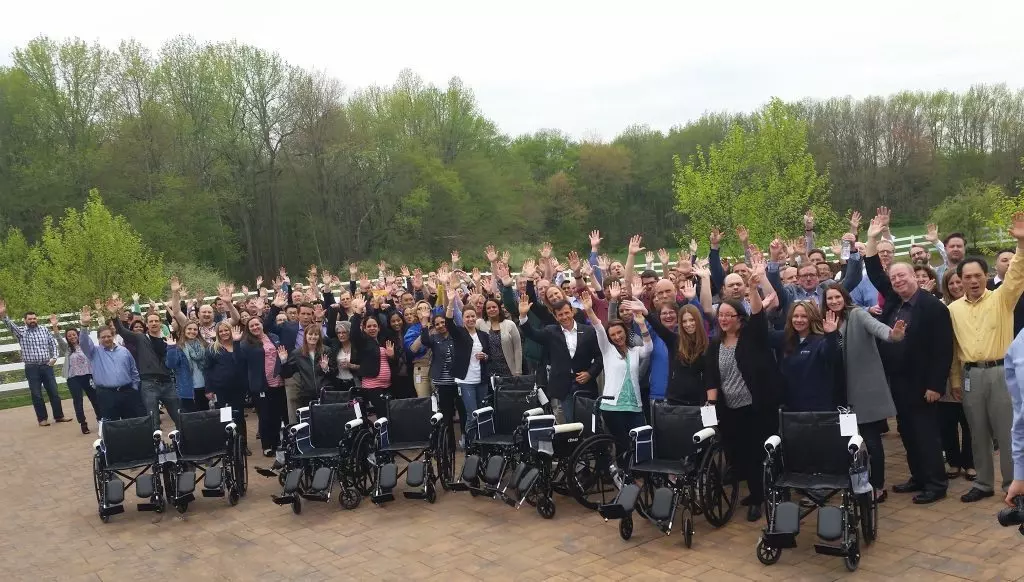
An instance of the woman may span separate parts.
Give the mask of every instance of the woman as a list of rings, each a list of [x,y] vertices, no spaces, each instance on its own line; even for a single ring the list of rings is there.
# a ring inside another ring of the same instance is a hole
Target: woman
[[[351,304],[355,313],[350,321],[352,341],[358,354],[359,374],[366,398],[377,417],[386,417],[386,400],[385,395],[391,386],[392,370],[397,364],[395,360],[396,354],[394,343],[380,337],[381,330],[379,322],[376,317],[366,315],[366,301],[361,298],[353,298]]]
[[[885,486],[885,457],[882,436],[889,423],[887,419],[896,415],[896,411],[878,350],[876,340],[889,342],[902,340],[905,334],[905,324],[899,321],[893,329],[881,323],[865,310],[855,305],[849,293],[841,283],[834,283],[827,288],[824,295],[822,309],[838,318],[844,368],[842,379],[845,383],[846,401],[857,417],[859,434],[864,437],[870,458],[870,481],[875,491],[876,499],[883,503],[887,497]]]
[[[319,398],[319,394],[330,369],[330,358],[324,347],[321,327],[317,325],[309,325],[303,331],[303,344],[284,357],[281,362],[281,377],[286,378],[298,377],[298,397],[300,403],[309,403]]]
[[[454,352],[451,372],[459,389],[465,410],[471,415],[466,422],[466,430],[467,434],[475,428],[475,422],[472,416],[472,411],[477,410],[488,394],[489,380],[488,355],[491,349],[489,336],[477,328],[478,315],[475,308],[470,305],[464,307],[462,313],[462,326],[457,325],[454,319],[454,309],[457,295],[453,286],[448,291],[449,301],[445,315],[446,327],[452,335]]]
[[[919,287],[932,294],[942,300],[942,294],[936,273],[930,266],[924,265],[914,265],[914,269],[915,277],[918,283]]]
[[[488,354],[490,370],[493,375],[501,377],[518,376],[522,374],[522,342],[518,327],[515,323],[506,319],[501,305],[496,299],[487,299],[483,308],[487,319],[484,328],[489,337],[489,350]]]
[[[134,319],[129,326],[129,328],[133,333],[142,334],[146,334],[146,327],[144,322],[140,319]],[[135,342],[126,342],[124,345],[135,359],[138,360],[138,356]],[[170,335],[165,332],[165,336]],[[118,336],[119,340],[120,336]]]
[[[653,346],[649,330],[643,315],[643,304],[637,300],[622,304],[633,312],[634,320],[638,326],[643,343],[640,347],[631,347],[628,343],[629,330],[621,320],[608,321],[607,328],[600,324],[593,307],[593,297],[586,291],[581,298],[586,315],[595,323],[594,327],[603,358],[604,368],[603,375],[604,381],[600,408],[605,426],[615,440],[617,456],[622,457],[629,451],[630,442],[629,433],[632,429],[648,424],[643,412],[640,385],[640,364],[650,356]]]
[[[351,390],[359,385],[357,376],[359,368],[357,355],[351,340],[351,323],[347,321],[339,321],[334,324],[336,339],[324,340],[330,347],[334,355],[331,378],[332,387],[338,390]]]
[[[650,323],[653,330],[666,345],[671,356],[671,364],[668,385],[666,391],[666,399],[669,404],[699,406],[714,398],[713,392],[707,389],[703,377],[706,364],[705,357],[709,344],[709,340],[700,310],[692,304],[687,304],[675,312],[667,305],[662,308],[657,319],[653,319]],[[673,329],[678,320],[678,329]]]
[[[967,481],[973,481],[978,477],[974,465],[970,430],[962,403],[963,392],[962,375],[957,369],[950,376],[946,391],[938,402],[940,435],[947,465],[947,477],[951,479],[958,477],[962,473]],[[941,289],[943,300],[946,306],[964,296],[964,288],[962,282],[955,269],[947,269],[942,278]]]
[[[411,398],[416,396],[415,388],[413,384],[412,369],[408,354],[404,348],[403,341],[406,329],[406,317],[397,311],[391,311],[388,317],[388,327],[386,335],[386,339],[394,344],[396,353],[395,360],[396,365],[392,377],[392,393],[395,398]],[[415,313],[411,313],[411,317],[415,317]]]
[[[718,335],[708,348],[704,378],[708,394],[708,404],[715,405],[726,453],[732,464],[736,479],[746,481],[751,494],[741,502],[748,507],[747,520],[753,522],[761,518],[764,499],[762,464],[764,456],[763,442],[777,430],[778,405],[781,380],[779,370],[772,351],[767,317],[757,288],[764,279],[764,262],[755,260],[755,266],[748,285],[749,317],[743,304],[734,300],[722,301],[718,313]]]
[[[783,401],[787,410],[795,412],[829,411],[847,403],[843,382],[837,381],[842,363],[838,339],[838,320],[836,314],[829,312],[824,320],[815,304],[807,301],[798,301],[790,306],[784,331],[772,331],[773,345],[779,354],[779,364],[785,384]]]
[[[273,457],[280,443],[280,431],[282,423],[287,423],[287,406],[283,380],[280,374],[281,367],[279,357],[282,352],[287,357],[287,351],[275,334],[265,334],[261,319],[253,317],[248,321],[245,334],[240,345],[249,389],[259,413],[259,435],[261,439],[264,457]]]
[[[98,423],[99,422],[98,407],[96,401],[96,391],[92,384],[92,369],[87,357],[80,347],[77,329],[69,329],[62,335],[59,330],[57,316],[51,314],[49,318],[53,335],[58,342],[60,354],[66,357],[59,374],[66,379],[68,389],[72,397],[76,418],[80,425],[82,434],[91,434],[84,411],[83,394],[88,397]]]
[[[164,364],[173,371],[177,390],[182,402],[182,410],[189,411],[207,409],[214,394],[206,395],[204,370],[207,366],[207,344],[201,337],[198,323],[190,320],[183,329],[165,339],[168,347]]]
[[[459,401],[460,403],[458,386],[455,381],[454,372],[455,351],[454,346],[454,338],[449,332],[447,321],[443,314],[431,316],[430,310],[420,310],[421,328],[420,340],[423,346],[429,350],[431,355],[430,373],[433,389],[437,396],[439,410],[447,425],[448,443],[455,444],[453,422]],[[459,416],[463,440],[466,433],[466,414],[462,411]],[[431,327],[431,317],[433,317],[433,324]]]
[[[208,350],[207,367],[204,371],[207,391],[213,394],[219,408],[229,406],[246,450],[246,455],[251,454],[248,448],[244,409],[247,383],[245,365],[240,342],[242,335],[241,327],[232,327],[227,320],[217,323],[215,330],[215,339]]]

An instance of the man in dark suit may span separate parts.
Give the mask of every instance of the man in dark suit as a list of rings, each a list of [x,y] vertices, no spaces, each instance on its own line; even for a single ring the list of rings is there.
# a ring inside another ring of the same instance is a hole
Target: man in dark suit
[[[891,327],[900,319],[908,325],[903,342],[880,342],[879,349],[897,411],[901,437],[906,450],[911,477],[908,482],[892,487],[895,493],[917,492],[912,501],[917,504],[927,504],[946,497],[947,483],[938,426],[937,402],[945,391],[953,356],[953,327],[947,307],[932,295],[919,288],[912,266],[906,263],[893,263],[886,274],[877,253],[877,244],[881,233],[888,224],[889,214],[887,209],[881,208],[869,227],[865,263],[869,279],[885,299],[880,320]]]
[[[528,316],[532,304],[524,294],[519,303],[519,324],[524,335],[546,348],[550,368],[547,384],[547,393],[552,402],[552,409],[559,422],[573,422],[572,397],[575,392],[584,392],[588,397],[596,398],[598,394],[596,379],[603,369],[602,358],[595,331],[591,326],[578,323],[574,318],[574,309],[567,301],[559,301],[552,305],[557,324],[536,328],[531,325]]]

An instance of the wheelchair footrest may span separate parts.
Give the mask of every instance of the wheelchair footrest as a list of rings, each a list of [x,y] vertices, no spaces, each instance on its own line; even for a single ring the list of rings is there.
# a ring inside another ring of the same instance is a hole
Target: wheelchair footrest
[[[107,517],[119,514],[124,513],[125,510],[123,505],[118,504],[118,505],[109,506],[101,509],[100,512],[101,516]]]
[[[288,505],[293,503],[295,499],[295,495],[284,494],[282,495],[273,495],[272,498],[273,503],[280,505]]]
[[[380,467],[379,472],[378,489],[385,491],[389,491],[397,485],[397,466],[393,463],[387,463]]]
[[[106,502],[111,505],[116,505],[122,503],[124,500],[124,483],[119,478],[115,477],[105,483],[105,492]]]
[[[218,488],[216,489],[202,489],[201,493],[203,497],[224,497],[225,493],[223,489]]]
[[[283,492],[287,495],[293,494],[298,489],[302,475],[302,469],[294,469],[286,474],[283,486]]]
[[[500,455],[496,454],[488,458],[485,467],[483,479],[488,485],[494,486],[498,485],[502,475],[505,463],[505,459]]]
[[[508,482],[509,486],[519,490],[519,486],[528,467],[525,463],[520,462],[512,472]]]
[[[843,530],[843,511],[840,507],[832,506],[820,507],[818,511],[817,533],[820,538],[827,541],[834,541],[841,538]]]
[[[664,521],[670,519],[672,515],[675,503],[674,491],[670,488],[666,487],[660,487],[654,491],[650,512],[651,517],[658,521]]]
[[[255,469],[257,473],[262,476],[270,478],[274,478],[278,477],[278,472],[274,470],[262,467],[257,466]]]
[[[468,491],[470,488],[468,484],[461,482],[452,483],[448,486],[451,491]]]
[[[186,471],[178,475],[176,487],[177,489],[177,495],[179,498],[187,494],[193,493],[195,489],[195,473],[192,471]]]
[[[136,495],[140,498],[150,498],[154,494],[155,488],[155,476],[150,474],[145,474],[138,477],[136,481]]]
[[[406,476],[407,485],[411,487],[422,487],[426,473],[426,465],[425,461],[415,461],[408,464]]]
[[[521,496],[527,495],[535,483],[539,475],[538,469],[534,468],[530,468],[519,480],[517,484],[517,490]]]
[[[426,494],[422,491],[416,491],[404,491],[403,494],[405,498],[410,499],[426,499]]]
[[[393,501],[395,498],[393,494],[389,492],[371,496],[371,501],[375,504],[379,505],[384,503]]]
[[[212,466],[207,468],[204,480],[204,488],[208,490],[221,488],[223,483],[223,467],[219,466]]]
[[[139,503],[137,506],[137,510],[141,512],[153,512],[157,511],[159,507],[158,504],[150,503]]]
[[[603,505],[599,507],[599,513],[605,520],[617,519],[621,519],[632,514],[635,504],[640,492],[640,488],[635,484],[631,483],[622,487],[616,498],[612,503]]]
[[[195,497],[193,493],[187,493],[189,494],[179,495],[173,500],[176,503],[190,503],[194,501]]]
[[[311,490],[318,493],[327,490],[331,485],[332,469],[328,467],[318,467],[314,473],[311,483]]]
[[[321,502],[329,502],[328,494],[321,492],[319,493],[306,493],[300,494],[302,498],[310,501]]]
[[[466,482],[470,482],[477,478],[479,470],[480,458],[478,455],[468,455],[465,459],[461,475],[462,480]]]
[[[840,546],[835,546],[827,544],[815,543],[814,545],[814,549],[817,554],[820,554],[838,557],[846,557],[850,552],[842,547]]]
[[[790,534],[795,535],[799,533],[800,527],[800,508],[798,504],[793,502],[787,501],[778,504],[775,509],[774,528],[773,534]]]
[[[779,533],[772,533],[765,531],[763,535],[764,544],[772,548],[783,549],[797,548],[796,539],[796,533],[789,532]]]

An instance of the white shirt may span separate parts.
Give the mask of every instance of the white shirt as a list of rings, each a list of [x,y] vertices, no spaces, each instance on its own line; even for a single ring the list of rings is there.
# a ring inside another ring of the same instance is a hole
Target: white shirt
[[[457,383],[474,384],[481,383],[481,368],[480,361],[476,356],[482,352],[482,345],[477,334],[473,331],[470,335],[473,343],[470,356],[469,366],[467,370],[466,377],[462,379],[456,379]]]
[[[569,352],[570,358],[574,358],[577,348],[578,335],[575,320],[573,326],[569,331],[560,326],[560,329],[565,339],[567,347]]]

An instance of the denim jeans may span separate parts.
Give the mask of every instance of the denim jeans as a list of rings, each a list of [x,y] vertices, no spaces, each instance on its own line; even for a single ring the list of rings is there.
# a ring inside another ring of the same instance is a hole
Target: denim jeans
[[[139,392],[133,389],[96,388],[96,394],[97,412],[100,419],[105,420],[116,420],[143,417],[147,416],[147,411],[141,399]]]
[[[479,383],[461,383],[458,385],[461,393],[461,399],[464,405],[466,411],[465,430],[467,434],[476,429],[476,423],[471,412],[480,408],[480,404],[485,400],[488,393],[488,383],[481,382]],[[474,431],[474,437],[478,436]]]
[[[85,415],[84,408],[83,396],[88,397],[93,408],[96,419],[99,420],[100,415],[96,397],[96,390],[92,385],[92,375],[83,375],[67,378],[67,385],[72,397],[77,421],[81,424],[87,423],[87,419]]]
[[[142,379],[140,390],[142,401],[150,417],[154,430],[158,430],[160,426],[159,403],[163,403],[176,428],[179,428],[179,410],[181,406],[181,401],[176,388],[170,379]]]
[[[642,426],[646,424],[646,418],[642,412],[619,411],[602,411],[601,413],[606,428],[609,434],[613,436],[616,448],[616,457],[621,465],[627,452],[630,452],[631,442],[629,434],[632,429]]]
[[[52,409],[54,418],[58,420],[64,418],[62,407],[52,366],[44,364],[24,364],[26,378],[28,382],[32,401],[38,421],[42,422],[47,420],[47,410],[41,393],[45,387]]]

